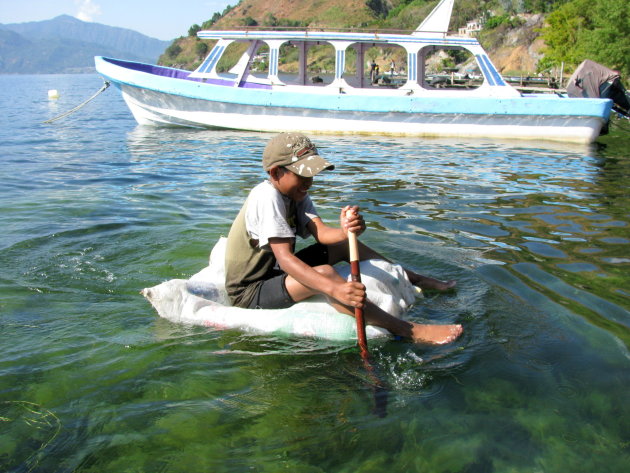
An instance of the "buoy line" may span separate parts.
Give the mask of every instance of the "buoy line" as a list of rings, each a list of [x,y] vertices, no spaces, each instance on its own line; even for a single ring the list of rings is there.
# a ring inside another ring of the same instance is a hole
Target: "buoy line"
[[[104,91],[110,86],[110,82],[105,81],[101,89],[98,91],[91,97],[79,105],[68,111],[54,118],[47,120],[43,122],[44,124],[53,122],[60,119],[65,117],[78,110],[95,98]]]

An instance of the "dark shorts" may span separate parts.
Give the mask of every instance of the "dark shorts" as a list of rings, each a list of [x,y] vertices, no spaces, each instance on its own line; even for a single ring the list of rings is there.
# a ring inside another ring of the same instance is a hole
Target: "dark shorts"
[[[287,291],[285,282],[287,275],[286,273],[279,271],[278,275],[266,280],[261,284],[248,307],[251,309],[278,309],[290,307],[295,303]],[[296,253],[296,257],[312,267],[327,264],[329,263],[327,246],[317,243],[300,250]]]

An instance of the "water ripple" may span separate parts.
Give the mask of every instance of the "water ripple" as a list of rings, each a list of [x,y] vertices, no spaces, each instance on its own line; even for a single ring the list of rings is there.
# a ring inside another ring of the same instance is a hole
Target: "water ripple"
[[[103,94],[78,114],[45,127],[41,122],[81,102],[103,84],[96,75],[1,76],[7,124],[0,129],[2,147],[0,274],[0,418],[15,419],[0,443],[0,465],[23,472],[35,465],[40,471],[195,471],[289,470],[294,471],[354,471],[391,469],[396,471],[567,470],[600,471],[626,457],[628,361],[630,299],[628,273],[628,142],[590,147],[540,143],[340,136],[314,136],[318,149],[336,164],[335,171],[318,174],[311,192],[324,221],[336,222],[343,204],[360,204],[368,226],[361,239],[387,256],[425,274],[458,281],[457,292],[425,295],[408,314],[414,322],[463,323],[465,334],[449,347],[427,347],[386,340],[371,346],[376,372],[389,391],[387,417],[374,416],[374,388],[355,347],[305,339],[250,335],[175,325],[158,317],[138,291],[170,278],[187,278],[206,266],[211,247],[229,228],[249,189],[266,177],[259,162],[268,134],[136,126],[117,91]],[[60,101],[47,101],[46,89],[61,89]],[[347,451],[361,451],[348,461]]]

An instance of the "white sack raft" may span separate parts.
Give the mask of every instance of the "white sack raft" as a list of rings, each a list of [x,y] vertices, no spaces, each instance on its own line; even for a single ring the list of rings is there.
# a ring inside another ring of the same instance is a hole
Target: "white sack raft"
[[[356,340],[356,323],[353,317],[339,313],[326,302],[323,296],[315,297],[286,309],[246,309],[230,306],[224,283],[225,279],[224,262],[226,239],[222,236],[211,252],[209,266],[187,280],[173,279],[153,287],[144,289],[140,292],[149,300],[160,316],[176,323],[198,325],[220,329],[236,329],[253,333],[278,333],[291,335],[306,336],[339,341]],[[361,261],[361,275],[369,300],[394,316],[401,317],[409,308],[421,291],[411,284],[401,266],[378,260]],[[368,338],[386,337],[391,335],[387,330],[367,325],[366,330]],[[345,279],[349,278],[349,265],[336,269]]]

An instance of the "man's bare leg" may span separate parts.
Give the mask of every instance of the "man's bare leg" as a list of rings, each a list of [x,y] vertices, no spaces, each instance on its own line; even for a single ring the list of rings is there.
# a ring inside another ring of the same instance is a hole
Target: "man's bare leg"
[[[423,289],[428,290],[432,290],[442,292],[448,291],[454,289],[457,283],[455,280],[443,281],[429,277],[421,275],[407,269],[404,269],[411,283]]]
[[[431,290],[441,292],[445,292],[454,289],[457,283],[455,280],[443,281],[416,273],[402,266],[412,284],[424,290]],[[329,264],[333,265],[340,261],[348,261],[348,256],[347,251],[348,245],[341,244],[339,245],[329,245]],[[379,259],[394,263],[376,251],[359,241],[359,254],[361,260],[375,259]]]
[[[400,319],[389,314],[367,300],[364,308],[364,316],[366,323],[383,328],[398,336],[409,339],[417,343],[440,344],[450,343],[459,337],[464,330],[460,324],[447,325],[427,324],[420,324]],[[287,290],[294,301],[298,302],[316,294],[313,290],[303,285],[288,275],[285,282]],[[312,268],[333,280],[337,284],[343,285],[347,282],[330,266],[320,266]],[[354,317],[354,307],[344,305],[333,299],[328,298],[329,303],[339,312],[349,315]]]
[[[450,343],[454,341],[462,334],[463,330],[462,326],[458,324],[445,325],[431,324],[420,324],[400,319],[392,316],[368,301],[364,308],[364,316],[366,324],[384,328],[393,334],[413,341],[417,343],[424,343],[438,345]],[[339,312],[354,316],[354,309],[343,305],[329,299],[329,303]]]

